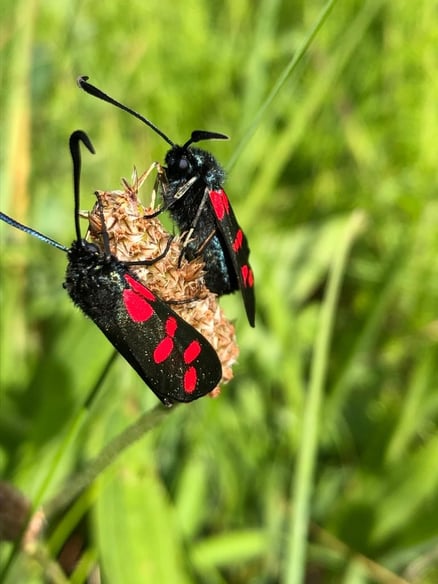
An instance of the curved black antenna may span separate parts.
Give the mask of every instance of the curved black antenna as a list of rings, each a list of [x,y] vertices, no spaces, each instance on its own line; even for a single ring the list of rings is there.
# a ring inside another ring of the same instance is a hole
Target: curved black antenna
[[[1,220],[15,228],[16,228],[56,248],[66,252],[70,249],[36,230],[24,225],[5,214],[0,211],[0,220]]]
[[[230,138],[226,135],[221,133],[202,130],[196,130],[192,132],[190,139],[182,146],[184,150],[193,143],[206,140],[227,140]]]
[[[114,99],[93,85],[87,82],[89,78],[88,76],[80,76],[77,80],[77,85],[87,93],[111,104],[129,113],[147,125],[166,141],[170,146],[174,147],[175,143],[162,131],[149,120],[134,110]],[[192,132],[190,139],[182,146],[183,151],[193,143],[206,140],[227,140],[230,138],[226,135],[221,133],[202,130],[196,130]]]
[[[81,130],[76,130],[70,135],[69,144],[73,165],[73,177],[74,199],[74,216],[76,237],[78,241],[82,239],[80,228],[79,212],[80,212],[79,206],[80,202],[80,183],[81,165],[80,142],[82,142],[93,155],[95,152],[94,148],[87,134]]]
[[[169,137],[150,121],[139,113],[117,101],[86,81],[90,78],[87,76],[80,76],[77,80],[78,86],[86,92],[91,95],[109,103],[129,113],[147,125],[165,140],[172,148],[175,144],[171,141]]]

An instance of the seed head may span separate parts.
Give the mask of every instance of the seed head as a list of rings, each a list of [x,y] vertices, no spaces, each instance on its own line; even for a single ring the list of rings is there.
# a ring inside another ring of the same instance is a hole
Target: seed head
[[[138,198],[139,190],[154,169],[159,174],[163,172],[160,166],[155,163],[139,177],[134,169],[131,185],[124,179],[122,190],[96,192],[98,201],[91,212],[86,214],[89,220],[89,234],[92,240],[103,247],[102,232],[107,230],[111,252],[121,261],[137,261],[150,260],[159,256],[169,247],[165,257],[150,265],[130,267],[138,279],[161,299],[169,303],[170,307],[195,328],[209,341],[216,351],[222,364],[222,384],[233,378],[232,367],[237,359],[239,352],[236,342],[234,326],[227,320],[217,301],[217,296],[207,289],[204,282],[204,263],[200,257],[188,262],[182,255],[181,236],[173,238],[169,246],[170,235],[161,222],[161,214],[156,217],[148,218],[155,210],[156,188],[152,192],[150,207],[143,207]],[[219,386],[209,394],[216,397],[220,392]],[[102,227],[102,216],[105,224]]]

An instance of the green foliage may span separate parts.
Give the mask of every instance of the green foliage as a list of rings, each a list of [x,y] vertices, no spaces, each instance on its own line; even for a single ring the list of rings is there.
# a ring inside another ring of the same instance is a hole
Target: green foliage
[[[143,172],[153,160],[163,160],[167,145],[136,120],[78,90],[74,79],[86,73],[92,82],[148,117],[180,144],[197,128],[228,133],[233,140],[207,145],[229,170],[226,189],[251,245],[258,306],[256,329],[248,328],[239,296],[222,300],[229,316],[235,318],[241,352],[234,379],[219,398],[176,407],[139,441],[125,451],[64,509],[49,519],[39,552],[13,552],[12,544],[0,543],[0,582],[44,582],[44,571],[56,582],[83,583],[99,563],[103,582],[133,584],[142,582],[230,584],[288,582],[364,584],[431,584],[438,579],[438,285],[437,74],[438,16],[434,0],[393,3],[377,0],[335,2],[317,30],[313,29],[325,8],[322,1],[238,0],[87,2],[2,0],[0,109],[2,117],[0,209],[67,245],[73,238],[71,167],[67,146],[68,135],[78,127],[88,131],[98,154],[84,157],[82,207],[91,208],[94,189],[117,189],[122,176],[129,178],[134,165]],[[65,263],[63,254],[1,223],[0,420],[0,477],[20,490],[36,508],[61,495],[109,442],[155,404],[154,396],[121,359],[116,362],[91,408],[84,412],[83,403],[112,353],[101,333],[74,308],[61,287]],[[87,551],[66,578],[57,570],[53,559],[75,530]]]

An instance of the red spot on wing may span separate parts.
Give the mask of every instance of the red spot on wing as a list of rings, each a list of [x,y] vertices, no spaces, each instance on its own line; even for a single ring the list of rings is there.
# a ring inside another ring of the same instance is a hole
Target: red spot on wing
[[[153,307],[150,303],[150,301],[155,301],[156,299],[152,292],[137,280],[128,274],[124,275],[125,280],[130,287],[123,290],[123,300],[127,311],[131,319],[136,322],[144,322],[148,320],[153,316],[155,312]]]
[[[171,337],[167,336],[157,345],[154,351],[153,356],[154,362],[158,364],[164,361],[169,357],[173,350],[174,346],[174,342]]]
[[[127,311],[132,320],[136,322],[143,322],[149,320],[153,315],[155,311],[151,305],[142,297],[131,289],[124,289],[123,292],[123,300]]]
[[[169,317],[166,322],[165,327],[166,334],[171,337],[174,337],[175,334],[178,326],[177,321],[174,317]]]
[[[125,279],[128,284],[131,288],[134,291],[148,300],[152,301],[156,300],[155,295],[147,288],[137,280],[130,275],[125,273]]]
[[[154,351],[153,358],[156,363],[161,363],[167,359],[168,359],[174,348],[174,337],[178,327],[178,324],[176,318],[172,316],[169,316],[166,321],[164,327],[164,331],[166,335],[159,343],[156,347]]]
[[[201,351],[201,347],[199,342],[195,340],[193,340],[185,350],[183,355],[184,361],[187,364],[192,363],[199,355]]]
[[[253,287],[254,285],[254,277],[252,269],[251,269],[247,264],[242,266],[241,271],[242,276],[244,284],[247,287]]]
[[[191,366],[187,370],[184,375],[183,385],[185,393],[192,393],[196,388],[196,386],[198,378],[197,372],[195,367]]]
[[[243,231],[240,229],[238,229],[234,240],[232,246],[233,251],[237,253],[240,248],[241,248],[243,241]]]
[[[209,193],[210,200],[213,207],[214,212],[218,220],[222,220],[225,215],[229,213],[230,206],[228,198],[225,192],[221,188],[219,191],[211,190]]]

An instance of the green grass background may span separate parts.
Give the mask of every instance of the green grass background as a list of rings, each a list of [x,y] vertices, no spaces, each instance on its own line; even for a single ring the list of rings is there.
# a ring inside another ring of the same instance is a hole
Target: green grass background
[[[226,189],[251,245],[251,258],[256,276],[257,322],[254,331],[248,326],[238,294],[221,302],[236,325],[241,354],[234,378],[217,400],[206,399],[174,409],[108,468],[48,525],[38,553],[14,553],[12,544],[0,544],[1,582],[40,583],[49,569],[53,582],[83,583],[98,562],[103,583],[171,583],[433,584],[438,581],[438,169],[438,6],[435,0],[408,2],[338,0],[315,31],[325,5],[322,1],[226,0],[71,2],[63,1],[1,0],[0,45],[1,170],[0,209],[69,246],[73,238],[71,165],[67,144],[69,133],[78,128],[88,131],[98,155],[84,155],[82,208],[91,208],[94,189],[117,189],[121,178],[164,158],[166,144],[138,121],[78,90],[75,77],[86,73],[96,85],[150,118],[176,142],[183,143],[195,128],[229,133],[232,141],[205,144],[229,170]],[[37,506],[69,491],[76,475],[111,439],[156,405],[155,397],[121,359],[117,359],[90,411],[81,406],[112,352],[102,334],[73,307],[62,287],[65,255],[1,224],[0,475]],[[66,580],[56,570],[53,558],[79,525],[86,551]]]

